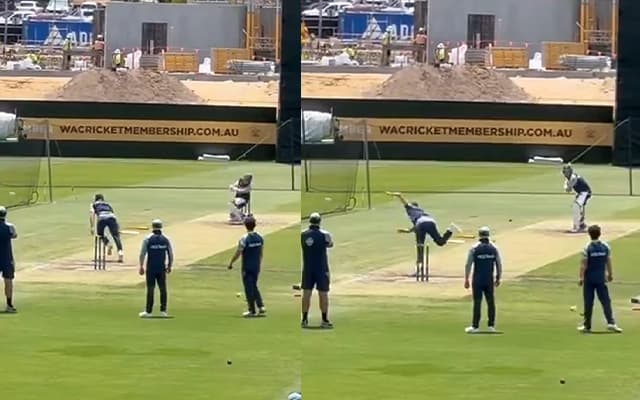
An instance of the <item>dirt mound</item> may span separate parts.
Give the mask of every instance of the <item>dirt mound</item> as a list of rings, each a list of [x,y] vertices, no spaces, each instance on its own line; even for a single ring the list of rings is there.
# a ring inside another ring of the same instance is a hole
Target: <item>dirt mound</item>
[[[109,70],[90,70],[77,75],[61,88],[46,97],[52,99],[74,101],[91,101],[120,102],[180,104],[191,103],[201,103],[202,99],[176,79],[166,74],[150,71],[138,70],[127,72],[116,72]]]
[[[384,82],[369,95],[385,98],[395,98],[419,100],[487,101],[506,102],[520,102],[532,100],[529,95],[506,76],[495,71],[472,66],[459,66],[448,69],[440,69],[426,65],[416,65],[401,69]]]

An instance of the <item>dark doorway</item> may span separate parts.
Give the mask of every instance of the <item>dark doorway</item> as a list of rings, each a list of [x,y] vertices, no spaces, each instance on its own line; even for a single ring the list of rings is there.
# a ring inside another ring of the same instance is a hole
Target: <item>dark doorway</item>
[[[468,17],[467,40],[467,45],[472,48],[484,48],[490,45],[494,45],[495,37],[495,15],[481,14],[469,14]]]
[[[142,42],[141,49],[144,54],[160,54],[162,51],[167,49],[167,23],[142,23],[142,36],[141,34]]]

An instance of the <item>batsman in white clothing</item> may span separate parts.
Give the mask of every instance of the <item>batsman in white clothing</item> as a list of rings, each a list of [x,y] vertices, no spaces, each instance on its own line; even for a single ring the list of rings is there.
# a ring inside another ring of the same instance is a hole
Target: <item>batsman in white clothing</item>
[[[571,232],[576,233],[585,231],[587,227],[585,220],[586,205],[592,194],[591,188],[585,179],[581,176],[575,173],[571,165],[568,164],[562,167],[562,173],[565,179],[564,190],[568,193],[575,192],[575,196],[573,206],[573,224]]]
[[[253,176],[249,172],[241,177],[235,182],[228,187],[233,194],[233,197],[230,203],[229,220],[228,219],[229,224],[238,225],[243,224],[245,218],[251,214],[251,198],[252,182]]]

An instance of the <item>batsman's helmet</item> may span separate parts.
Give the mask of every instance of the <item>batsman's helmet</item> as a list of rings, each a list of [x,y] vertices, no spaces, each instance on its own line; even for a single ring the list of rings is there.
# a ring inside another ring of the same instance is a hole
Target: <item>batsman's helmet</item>
[[[567,164],[562,167],[562,173],[567,179],[570,178],[573,173],[573,170],[571,164]]]
[[[153,230],[161,230],[163,227],[163,222],[159,219],[154,219],[151,224]]]
[[[243,181],[246,185],[251,184],[253,176],[251,173],[246,173],[241,177],[241,181]]]
[[[478,237],[481,239],[488,239],[490,236],[490,228],[486,226],[482,226],[484,227],[480,227],[478,231]]]
[[[321,221],[321,216],[319,213],[315,212],[310,215],[309,222],[312,225],[320,225]]]
[[[0,206],[0,219],[4,219],[6,218],[7,212],[6,208],[4,206]]]

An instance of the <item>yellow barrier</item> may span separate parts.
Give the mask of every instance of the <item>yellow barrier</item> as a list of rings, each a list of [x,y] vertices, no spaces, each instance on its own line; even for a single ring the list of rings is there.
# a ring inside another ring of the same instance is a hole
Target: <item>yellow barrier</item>
[[[199,66],[199,60],[196,52],[168,52],[163,54],[164,67],[164,71],[169,72],[194,73],[198,72]]]
[[[493,47],[491,50],[492,65],[497,68],[528,68],[529,62],[528,48],[497,47]]]
[[[560,63],[560,57],[563,55],[585,55],[587,51],[587,47],[585,43],[577,42],[543,42],[542,47],[543,67],[546,69],[562,70],[567,68]]]
[[[227,64],[229,60],[250,60],[251,56],[251,50],[246,48],[213,48],[212,51],[212,73],[230,73]]]

